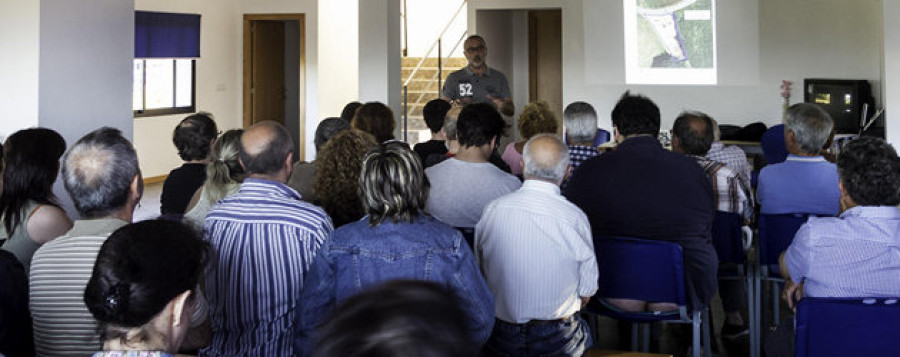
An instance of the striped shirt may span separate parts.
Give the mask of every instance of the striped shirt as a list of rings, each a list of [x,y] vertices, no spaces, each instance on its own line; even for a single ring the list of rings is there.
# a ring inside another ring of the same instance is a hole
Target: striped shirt
[[[737,172],[740,177],[744,180],[746,185],[749,187],[751,173],[751,169],[745,152],[737,146],[725,146],[721,141],[714,141],[706,156],[707,159],[723,163],[733,170]]]
[[[329,216],[320,208],[301,200],[299,194],[288,186],[275,181],[247,178],[237,193],[224,199],[209,212],[204,224],[205,239],[211,243],[214,252],[206,282],[209,302],[212,333],[211,344],[201,351],[201,355],[293,356],[293,320],[295,304],[301,291],[305,274],[319,248],[333,229]]]
[[[496,318],[511,323],[523,323],[533,320],[553,320],[571,316],[581,308],[581,297],[592,297],[597,290],[598,270],[588,218],[580,209],[560,195],[559,187],[551,183],[535,180],[527,180],[518,191],[494,200],[486,207],[482,218],[476,227],[475,247],[477,259],[484,273],[487,283],[494,295]]]
[[[858,206],[845,211],[838,217],[812,217],[799,229],[785,254],[785,261],[792,280],[799,283],[803,282],[804,295],[814,297],[900,297],[900,210],[892,206]]]
[[[30,273],[30,306],[33,319],[35,346],[38,356],[90,356],[102,348],[95,320],[85,305],[83,299],[84,289],[92,273],[96,257],[102,245],[110,234],[128,223],[117,219],[99,219],[95,220],[79,220],[75,222],[72,229],[64,235],[47,243],[37,250],[33,258]]]
[[[717,203],[717,211],[733,213],[738,213],[744,220],[751,220],[753,213],[752,204],[752,196],[747,185],[734,170],[720,162],[713,161],[703,157],[691,155],[701,166],[709,179],[712,185],[714,196]]]

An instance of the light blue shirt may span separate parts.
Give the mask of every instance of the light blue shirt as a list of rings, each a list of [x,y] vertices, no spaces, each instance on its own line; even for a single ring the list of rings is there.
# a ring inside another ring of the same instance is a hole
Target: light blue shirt
[[[801,226],[786,253],[785,259],[792,281],[803,282],[805,296],[818,297],[900,297],[900,211],[895,207],[877,207],[855,207],[844,212],[838,217],[811,217],[807,223]]]
[[[757,190],[757,198],[762,214],[809,213],[823,215],[837,215],[839,211],[840,192],[838,186],[839,179],[836,165],[827,161],[822,156],[808,157],[789,155],[785,162],[764,167],[760,172]]]
[[[212,335],[210,345],[201,351],[202,356],[240,355],[245,356],[293,356],[293,313],[303,285],[304,277],[320,247],[333,230],[330,218],[321,208],[300,200],[299,194],[291,188],[279,182],[249,178],[243,182],[238,193],[224,199],[212,209],[205,220],[204,237],[212,246],[214,252],[211,260],[206,282],[209,299]]]

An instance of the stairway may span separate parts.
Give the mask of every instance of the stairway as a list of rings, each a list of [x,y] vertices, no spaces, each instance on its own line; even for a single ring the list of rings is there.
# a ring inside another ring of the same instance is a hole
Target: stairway
[[[429,81],[435,78],[438,71],[438,62],[436,57],[429,57],[419,69],[414,78],[410,79],[408,94],[409,115],[408,128],[409,132],[407,141],[410,145],[429,140],[430,134],[422,115],[422,110],[427,102],[440,97],[440,90],[436,78],[429,86]],[[449,74],[466,66],[466,59],[462,57],[456,57],[443,60],[442,66],[441,79],[442,84]],[[401,83],[405,83],[422,58],[418,57],[403,57],[401,71],[402,79]],[[401,91],[401,104],[404,95]],[[400,113],[401,121],[404,113]]]

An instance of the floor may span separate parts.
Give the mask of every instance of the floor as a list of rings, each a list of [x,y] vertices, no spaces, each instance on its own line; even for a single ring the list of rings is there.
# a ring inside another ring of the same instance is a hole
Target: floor
[[[144,187],[144,193],[142,198],[135,211],[133,221],[135,222],[157,218],[160,214],[160,207],[161,209],[160,198],[163,184],[161,183],[146,184]]]

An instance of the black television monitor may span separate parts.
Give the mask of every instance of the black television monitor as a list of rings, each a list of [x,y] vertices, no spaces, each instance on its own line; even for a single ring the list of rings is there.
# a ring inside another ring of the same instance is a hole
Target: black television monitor
[[[816,79],[804,79],[804,102],[817,104],[825,110],[833,118],[835,134],[858,134],[861,128],[863,108],[867,107],[866,120],[875,113],[874,101],[868,81],[862,80]]]

